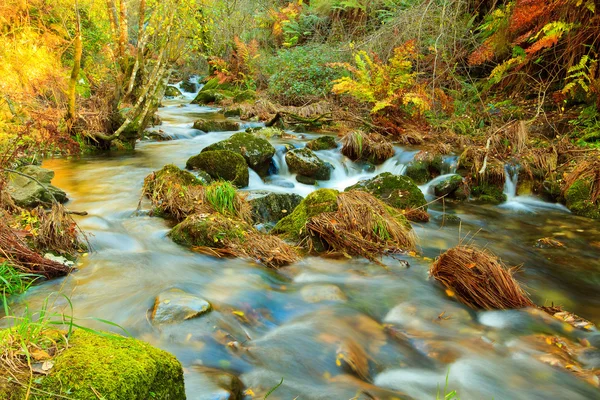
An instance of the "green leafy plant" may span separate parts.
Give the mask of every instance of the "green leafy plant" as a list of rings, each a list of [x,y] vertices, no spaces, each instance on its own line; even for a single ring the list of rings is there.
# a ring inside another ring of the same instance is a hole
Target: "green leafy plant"
[[[460,400],[460,399],[456,390],[449,391],[449,374],[450,372],[449,369],[446,375],[445,385],[444,389],[443,394],[441,393],[439,385],[438,384],[438,389],[436,397],[436,400]]]

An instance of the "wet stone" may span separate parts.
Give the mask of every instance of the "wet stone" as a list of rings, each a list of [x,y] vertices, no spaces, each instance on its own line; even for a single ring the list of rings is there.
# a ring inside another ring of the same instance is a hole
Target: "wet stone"
[[[340,288],[338,286],[330,284],[312,284],[303,287],[300,292],[303,300],[309,303],[316,303],[328,301],[339,302],[346,302],[347,298]]]
[[[201,298],[195,296],[176,288],[172,288],[159,294],[156,298],[152,311],[151,318],[152,322],[156,324],[165,324],[181,322],[187,320],[198,317],[211,310],[211,306],[209,302]]]

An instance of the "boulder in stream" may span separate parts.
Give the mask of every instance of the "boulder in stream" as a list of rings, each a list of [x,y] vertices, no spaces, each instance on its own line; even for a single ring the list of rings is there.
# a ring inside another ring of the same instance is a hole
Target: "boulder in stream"
[[[304,198],[296,194],[271,193],[265,196],[255,198],[249,201],[252,208],[252,215],[254,223],[269,223],[274,224],[286,216],[292,213]]]
[[[442,174],[444,162],[442,156],[432,154],[428,152],[421,152],[416,155],[414,160],[407,165],[405,175],[411,178],[416,184],[424,184],[436,177]]]
[[[181,91],[176,87],[171,85],[166,87],[164,96],[167,97],[172,97],[170,98],[178,97],[182,95]]]
[[[579,179],[570,186],[565,193],[566,205],[573,214],[594,219],[600,219],[600,199],[594,203],[591,199],[592,182],[588,179]]]
[[[440,197],[444,197],[448,199],[455,200],[467,200],[469,196],[469,189],[461,176],[456,174],[448,177],[435,185],[433,189],[435,196]]]
[[[390,158],[394,156],[395,152],[393,145],[386,138],[376,132],[368,133],[361,131],[357,131],[349,133],[343,137],[341,153],[353,161],[365,161],[377,165],[381,164]]]
[[[180,289],[172,288],[159,294],[155,299],[154,305],[151,314],[151,321],[156,324],[163,324],[176,323],[195,318],[210,311],[211,307],[210,303],[203,299],[187,293]]]
[[[220,179],[230,181],[237,187],[243,187],[248,186],[249,178],[248,166],[245,160],[240,154],[225,150],[209,151],[203,152],[196,156],[191,157],[186,164],[186,168],[191,169],[199,169],[206,172],[214,179]]]
[[[193,125],[193,129],[200,130],[204,132],[218,132],[237,131],[240,129],[240,125],[237,121],[223,120],[212,120],[200,119],[195,121]]]
[[[306,144],[306,147],[314,151],[334,149],[337,148],[337,142],[335,137],[331,136],[321,136],[317,138],[310,141]]]
[[[25,176],[15,173],[9,173],[8,178],[7,191],[17,206],[28,208],[33,208],[41,205],[46,206],[52,204],[54,199],[60,203],[64,203],[68,201],[66,193],[60,189],[55,187],[50,184],[54,176],[53,171],[32,165],[21,167],[17,170]],[[35,179],[28,178],[27,176],[34,178]],[[40,183],[44,186],[43,188]]]
[[[286,152],[285,159],[290,171],[304,177],[313,178],[316,180],[328,180],[330,179],[333,166],[330,164],[321,160],[313,151],[307,148],[300,149],[296,149]]]
[[[427,212],[427,202],[423,194],[417,185],[409,177],[401,175],[394,175],[388,172],[384,172],[371,179],[361,181],[354,185],[346,188],[346,191],[353,190],[360,190],[370,193],[387,204],[399,210],[409,210],[420,209]]]
[[[260,176],[264,176],[268,175],[271,162],[276,150],[267,140],[245,132],[241,132],[233,135],[228,139],[215,143],[203,149],[202,152],[220,150],[226,150],[237,153],[244,157],[249,167],[256,171]]]
[[[97,334],[78,329],[69,337],[68,346],[50,360],[40,364],[39,369],[42,373],[36,374],[36,378],[32,383],[32,392],[48,394],[42,398],[56,398],[54,394],[76,400],[97,399],[100,392],[106,400],[129,399],[185,399],[183,369],[179,361],[172,355],[137,339],[122,337],[113,333],[103,332]],[[0,399],[19,399],[26,398],[27,387],[10,383],[0,386]]]

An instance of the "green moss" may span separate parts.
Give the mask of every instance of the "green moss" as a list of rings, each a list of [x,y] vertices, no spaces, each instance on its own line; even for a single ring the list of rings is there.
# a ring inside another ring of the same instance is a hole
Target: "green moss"
[[[332,165],[323,161],[311,150],[306,148],[292,150],[286,153],[285,159],[290,171],[294,173],[319,180],[329,180],[331,175]]]
[[[428,160],[414,161],[408,164],[406,170],[405,175],[411,178],[415,183],[420,184],[424,184],[428,182],[432,179],[438,176],[442,173],[443,165],[443,158],[440,156],[436,156]]]
[[[256,92],[252,90],[243,90],[245,91],[240,91],[234,94],[234,102],[236,103],[240,103],[253,100],[256,98]]]
[[[154,177],[152,185],[158,186],[171,185],[179,185],[183,187],[194,185],[202,185],[202,181],[197,178],[193,174],[188,171],[183,170],[172,164],[168,164],[158,171],[154,171]]]
[[[244,187],[248,185],[249,181],[249,176],[248,167],[244,158],[239,154],[225,150],[220,151],[211,151],[203,152],[196,156],[191,157],[186,164],[186,168],[191,169],[200,169],[208,173],[212,178],[230,181],[237,187]]]
[[[240,129],[240,125],[238,122],[226,120],[221,121],[213,120],[208,120],[200,119],[195,121],[193,125],[193,129],[200,130],[204,132],[215,132],[236,131]]]
[[[279,234],[288,239],[293,240],[299,240],[305,231],[305,226],[309,219],[319,214],[326,212],[334,212],[338,209],[337,200],[338,191],[331,189],[320,189],[309,194],[295,209],[292,213],[279,221],[273,229],[272,233]]]
[[[228,83],[220,84],[218,79],[215,78],[208,81],[202,88],[199,92],[195,99],[190,103],[195,104],[204,104],[217,103],[221,102],[226,99],[234,98],[239,91],[235,86]]]
[[[181,91],[176,87],[174,86],[167,86],[166,90],[165,88],[165,94],[163,94],[167,97],[178,97],[182,95]]]
[[[269,170],[271,161],[276,151],[274,147],[266,140],[249,133],[241,132],[233,135],[228,139],[215,143],[203,149],[201,152],[221,150],[227,150],[241,155],[246,161],[249,167],[256,171],[260,176],[266,176]]]
[[[453,175],[445,179],[434,186],[434,192],[435,196],[440,197],[444,196],[448,199],[462,200],[466,200],[468,197],[468,189],[466,185],[463,181],[463,178],[459,175]]]
[[[333,149],[337,148],[337,142],[335,137],[331,136],[322,136],[318,138],[310,141],[306,145],[306,147],[314,151]]]
[[[204,217],[194,215],[187,218],[182,222],[174,227],[169,233],[169,237],[176,243],[186,246],[196,246],[218,248],[224,247],[227,240],[236,240],[243,239],[246,234],[252,228],[242,221],[232,219],[217,213]]]
[[[302,201],[302,197],[296,194],[278,193],[271,193],[265,196],[253,199],[249,202],[252,207],[252,215],[255,223],[276,223],[286,216],[289,216]]]
[[[506,201],[508,197],[504,193],[502,188],[489,184],[484,183],[480,185],[474,186],[471,189],[471,195],[473,199],[483,203],[496,204],[500,204]]]
[[[600,204],[592,202],[590,198],[591,196],[591,185],[589,180],[578,180],[565,192],[566,205],[573,214],[594,219],[600,219]]]
[[[420,208],[427,212],[427,202],[424,195],[411,178],[401,175],[394,175],[387,172],[379,175],[372,179],[359,182],[355,185],[346,188],[346,191],[353,190],[361,190],[370,193],[390,206],[400,210],[414,209]]]
[[[51,372],[41,383],[41,390],[51,393],[61,392],[67,394],[69,399],[85,400],[98,398],[95,391],[105,400],[135,399],[140,400],[153,399],[185,399],[185,395],[182,366],[174,356],[138,340],[111,335],[102,336],[79,330],[72,335],[69,341],[69,348],[56,357]],[[50,399],[57,398],[49,395],[37,398]]]

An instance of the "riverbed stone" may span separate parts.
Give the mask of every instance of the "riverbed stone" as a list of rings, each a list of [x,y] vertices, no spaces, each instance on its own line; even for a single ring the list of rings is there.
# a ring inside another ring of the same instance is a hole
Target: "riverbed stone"
[[[468,199],[469,193],[468,187],[461,176],[456,174],[449,177],[440,182],[433,187],[435,196],[440,197],[444,197],[448,199],[455,200],[464,200]]]
[[[291,214],[294,210],[301,202],[303,198],[296,194],[271,193],[265,196],[255,198],[249,201],[252,208],[252,215],[254,223],[270,223],[274,224],[286,216]]]
[[[343,292],[338,286],[331,284],[311,284],[303,287],[300,291],[303,300],[309,303],[318,303],[327,301],[338,302],[346,302],[347,298]]]
[[[214,120],[200,119],[195,121],[193,125],[193,129],[200,130],[204,132],[216,132],[237,131],[240,129],[240,125],[237,121],[223,120]]]
[[[174,86],[167,86],[165,90],[165,92],[164,96],[167,97],[172,97],[170,98],[178,97],[182,95],[181,91],[176,87]]]
[[[241,132],[233,135],[227,139],[213,144],[203,149],[202,152],[220,150],[226,150],[240,154],[246,161],[249,167],[256,171],[261,176],[266,176],[268,174],[272,159],[276,151],[274,147],[266,140],[249,133]]]
[[[314,151],[334,149],[337,148],[337,142],[335,137],[331,136],[321,136],[317,138],[310,141],[306,144],[306,147]]]
[[[407,165],[405,175],[411,178],[416,184],[424,184],[428,182],[432,179],[442,174],[443,166],[443,158],[438,155],[431,155],[428,153],[419,157]]]
[[[57,395],[76,400],[96,399],[98,393],[102,393],[102,398],[108,400],[119,400],[123,399],[142,400],[153,398],[160,399],[185,399],[183,369],[179,361],[172,355],[141,341],[106,332],[92,333],[76,329],[69,339],[68,347],[53,358],[48,364],[47,375],[39,375],[33,383],[34,393],[50,393],[36,398],[53,399]],[[10,385],[0,385],[0,399],[18,399],[25,398],[26,387]]]
[[[19,167],[18,171],[39,181],[44,187],[34,180],[22,175],[15,173],[8,173],[8,183],[6,189],[9,194],[17,206],[28,208],[33,208],[41,205],[46,206],[51,205],[55,198],[58,203],[64,203],[68,201],[67,194],[60,189],[50,184],[54,176],[53,171],[32,165]]]
[[[192,372],[201,374],[202,378],[202,381],[206,381],[206,387],[203,387],[203,392],[210,393],[211,396],[206,398],[222,400],[240,400],[244,399],[244,385],[238,376],[222,370],[199,365],[194,365],[192,368]]]
[[[181,83],[180,87],[186,92],[191,93],[195,93],[198,89],[198,85],[190,79],[188,78]]]
[[[159,294],[155,299],[154,305],[151,314],[151,321],[156,324],[163,324],[176,323],[195,318],[210,311],[211,307],[210,303],[203,299],[187,293],[180,289],[176,288],[172,288]]]
[[[573,214],[594,219],[600,219],[600,199],[594,203],[591,200],[591,189],[592,185],[590,180],[579,179],[572,184],[567,190],[565,194],[566,205]]]
[[[470,192],[472,200],[479,202],[497,205],[502,203],[506,201],[507,197],[503,190],[503,188],[498,185],[494,185],[489,183],[481,183],[483,184],[476,185],[472,187]]]
[[[201,152],[199,155],[191,157],[186,164],[186,169],[198,169],[206,172],[214,179],[220,179],[230,181],[237,187],[243,187],[248,186],[249,180],[249,176],[248,167],[245,160],[240,154],[225,150],[211,151]]]
[[[427,212],[427,202],[422,192],[412,179],[406,176],[400,175],[394,175],[388,172],[385,172],[371,179],[361,181],[354,185],[346,188],[346,191],[353,190],[359,190],[366,191],[390,206],[400,210],[405,210],[420,209]]]
[[[333,168],[332,165],[323,161],[311,150],[307,148],[300,149],[296,149],[286,152],[285,159],[290,171],[306,177],[313,178],[317,180],[329,180],[331,176],[331,172]]]

